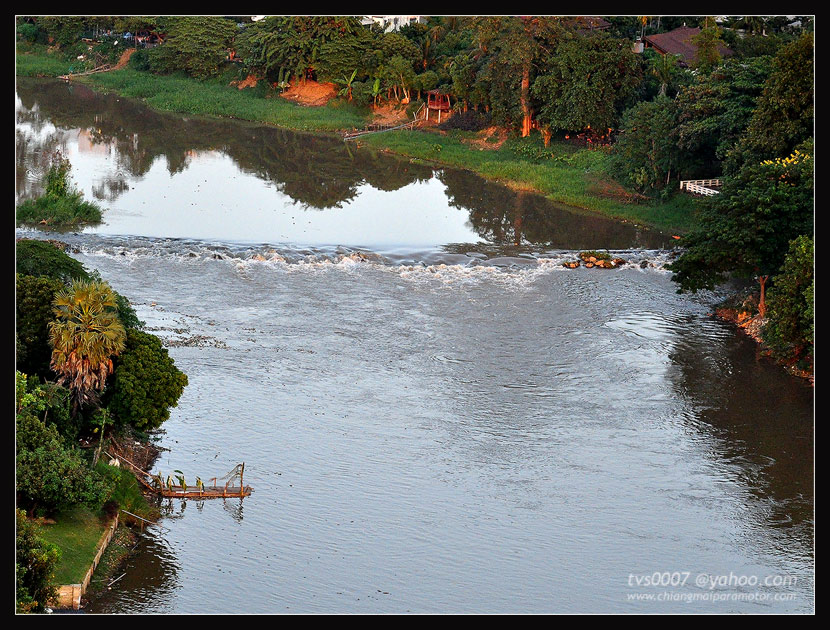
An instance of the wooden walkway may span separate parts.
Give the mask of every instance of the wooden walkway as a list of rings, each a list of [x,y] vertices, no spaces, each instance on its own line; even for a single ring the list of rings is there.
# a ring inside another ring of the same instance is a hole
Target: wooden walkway
[[[680,182],[680,190],[685,190],[690,193],[708,196],[712,196],[720,193],[720,191],[715,188],[720,188],[722,185],[722,180],[718,179],[703,179],[699,180],[684,180]]]
[[[93,69],[88,71],[77,73],[72,73],[64,75],[60,75],[58,78],[62,79],[65,81],[70,81],[74,77],[89,75],[97,73],[110,71],[115,68],[110,64],[106,64]]]
[[[209,486],[204,484],[200,487],[196,485],[183,487],[179,485],[166,485],[162,484],[159,476],[155,476],[139,468],[122,456],[116,454],[115,456],[106,453],[110,458],[114,457],[128,465],[136,474],[137,480],[148,490],[165,498],[180,498],[185,499],[190,498],[197,499],[246,497],[251,495],[253,488],[242,483],[242,474],[244,474],[244,462],[241,466],[241,472],[239,476],[240,485],[236,486],[228,485],[237,475],[233,475],[224,486],[216,484],[217,478],[211,478],[214,484]]]
[[[413,120],[400,124],[389,124],[373,123],[368,125],[362,130],[347,133],[343,136],[345,141],[352,140],[365,135],[388,131],[405,129],[412,130],[423,120],[421,113],[424,109],[424,105],[422,105],[413,115]]]

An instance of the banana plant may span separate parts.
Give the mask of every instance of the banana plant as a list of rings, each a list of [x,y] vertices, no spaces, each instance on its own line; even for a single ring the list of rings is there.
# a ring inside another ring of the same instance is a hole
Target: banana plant
[[[178,470],[174,470],[175,473],[178,473],[176,477],[177,481],[179,482],[179,486],[181,487],[183,491],[187,491],[187,486],[185,481],[184,474],[182,471]]]
[[[352,102],[352,83],[357,73],[357,69],[355,69],[347,80],[344,75],[342,78],[346,86],[339,93],[339,95],[347,95],[348,101]]]
[[[377,100],[380,93],[380,79],[378,76],[374,81],[372,88],[372,93],[374,105],[377,106]]]

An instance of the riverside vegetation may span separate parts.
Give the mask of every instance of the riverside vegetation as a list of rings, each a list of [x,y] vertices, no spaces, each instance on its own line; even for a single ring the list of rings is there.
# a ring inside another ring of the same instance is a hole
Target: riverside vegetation
[[[144,497],[134,475],[127,469],[110,466],[102,455],[109,440],[150,441],[149,431],[160,428],[188,382],[155,336],[145,332],[129,302],[61,249],[60,243],[36,240],[17,241],[16,310],[16,489],[18,510],[17,577],[17,608],[19,612],[42,612],[60,583],[79,583],[88,569],[106,523],[121,509],[151,518],[157,510]]]

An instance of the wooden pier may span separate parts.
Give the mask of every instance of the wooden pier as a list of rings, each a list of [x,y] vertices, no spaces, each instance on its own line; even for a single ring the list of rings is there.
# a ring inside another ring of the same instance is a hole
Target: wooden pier
[[[364,129],[347,133],[343,136],[345,141],[352,140],[365,135],[387,131],[408,129],[412,131],[423,119],[421,112],[426,110],[423,104],[413,115],[413,120],[404,123],[392,124],[372,123],[367,125]]]
[[[246,497],[251,495],[253,488],[243,482],[245,462],[238,465],[230,472],[221,478],[211,478],[212,485],[206,485],[198,481],[192,486],[171,484],[169,476],[166,484],[160,474],[153,475],[139,468],[122,456],[106,454],[110,457],[126,463],[136,474],[137,480],[148,490],[164,498],[197,499]],[[220,479],[228,479],[223,486],[216,482]],[[238,485],[229,485],[234,481],[238,479]]]

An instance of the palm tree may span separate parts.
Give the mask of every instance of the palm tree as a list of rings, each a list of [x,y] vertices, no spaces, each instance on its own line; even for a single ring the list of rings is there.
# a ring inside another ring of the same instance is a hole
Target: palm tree
[[[105,282],[79,280],[54,296],[53,309],[56,319],[49,324],[50,340],[53,350],[50,367],[59,375],[58,384],[68,384],[73,398],[73,415],[77,415],[82,405],[96,400],[113,368],[112,358],[120,353],[125,347],[126,332],[117,314],[116,294]]]
[[[676,56],[668,54],[658,55],[651,60],[651,73],[658,78],[661,84],[659,95],[664,97],[667,88],[671,83],[676,72],[678,60]]]

